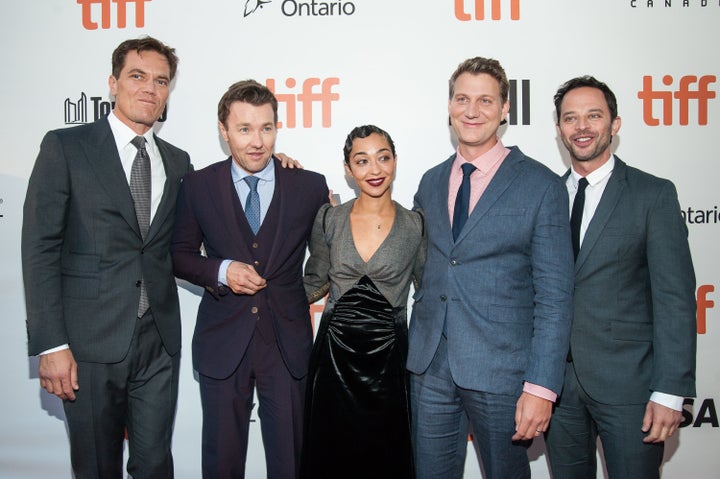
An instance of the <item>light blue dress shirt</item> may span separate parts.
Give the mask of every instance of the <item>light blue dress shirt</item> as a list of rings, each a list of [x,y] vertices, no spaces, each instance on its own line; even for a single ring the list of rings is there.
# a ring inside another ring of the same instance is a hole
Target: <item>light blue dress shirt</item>
[[[275,166],[272,157],[264,169],[254,174],[259,180],[257,189],[260,199],[260,218],[261,226],[267,213],[274,194],[275,178]],[[231,173],[233,181],[238,197],[243,208],[245,208],[246,199],[250,189],[244,178],[250,174],[239,166],[235,161],[231,161]],[[233,259],[225,259],[221,264],[218,273],[218,282],[227,286],[227,270]]]

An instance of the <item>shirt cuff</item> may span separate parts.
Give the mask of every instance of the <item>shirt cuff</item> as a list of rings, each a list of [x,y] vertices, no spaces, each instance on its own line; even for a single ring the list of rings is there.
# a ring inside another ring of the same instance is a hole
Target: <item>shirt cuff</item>
[[[40,356],[60,351],[64,350],[69,349],[69,344],[65,344],[58,346],[44,351],[39,354],[39,356]]]
[[[226,285],[227,287],[227,270],[230,264],[233,260],[226,259],[221,262],[218,272],[218,284]]]
[[[651,393],[650,401],[654,402],[661,405],[672,409],[678,411],[683,411],[683,403],[685,398],[681,396],[677,396],[665,393],[655,391]]]
[[[529,394],[545,399],[554,403],[557,399],[557,394],[554,392],[544,387],[527,382],[524,383],[523,391]]]

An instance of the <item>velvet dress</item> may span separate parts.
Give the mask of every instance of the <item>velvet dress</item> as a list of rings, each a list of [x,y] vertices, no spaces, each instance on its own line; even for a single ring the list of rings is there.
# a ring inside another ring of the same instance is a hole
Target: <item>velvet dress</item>
[[[349,216],[354,200],[337,207],[325,206],[318,212],[310,242],[310,254],[305,273],[305,288],[311,302],[320,299],[329,288],[329,296],[319,327],[310,361],[305,409],[305,428],[301,474],[302,478],[413,478],[414,474],[410,432],[409,385],[405,364],[407,353],[407,299],[413,278],[420,278],[425,256],[424,230],[422,216],[395,203],[396,212],[394,222],[387,237],[368,261],[364,261],[356,249],[351,232]]]

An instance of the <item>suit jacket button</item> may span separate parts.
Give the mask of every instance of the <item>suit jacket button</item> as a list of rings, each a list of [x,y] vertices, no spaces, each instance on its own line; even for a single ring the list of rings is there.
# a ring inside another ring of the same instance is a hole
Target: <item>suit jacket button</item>
[[[254,242],[256,243],[252,243],[252,247],[253,249],[257,249],[259,247],[258,243]]]
[[[444,302],[448,299],[447,298],[446,295],[441,295],[440,298],[441,301]]]
[[[251,309],[251,313],[253,314],[257,314],[258,312],[258,308],[256,307],[252,307]]]
[[[256,267],[260,265],[260,262],[256,260],[255,262],[254,260],[254,266],[256,266]]]

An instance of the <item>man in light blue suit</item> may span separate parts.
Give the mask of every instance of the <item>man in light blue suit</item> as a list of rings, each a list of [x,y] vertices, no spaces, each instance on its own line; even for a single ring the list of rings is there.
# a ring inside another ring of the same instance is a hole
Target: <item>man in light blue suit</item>
[[[576,252],[574,314],[567,368],[563,392],[557,403],[546,439],[554,479],[583,479],[596,476],[596,442],[600,436],[609,479],[657,479],[662,461],[664,441],[676,431],[681,421],[684,396],[695,396],[696,312],[694,271],[687,238],[687,228],[682,218],[676,191],[672,183],[629,166],[611,153],[611,144],[621,125],[615,96],[608,86],[592,77],[586,76],[567,81],[555,95],[558,134],[570,154],[571,168],[565,175],[567,194],[574,204],[571,212]]]
[[[524,155],[517,147],[504,148],[496,133],[509,110],[509,83],[498,61],[478,57],[462,62],[450,79],[449,116],[458,140],[457,154],[425,173],[415,197],[415,207],[424,212],[428,237],[428,253],[421,284],[416,292],[409,332],[408,368],[411,372],[411,384],[414,449],[418,478],[453,478],[463,476],[468,418],[487,478],[529,478],[530,470],[526,450],[528,441],[540,435],[548,426],[554,401],[562,388],[571,323],[573,282],[573,261],[569,227],[567,193],[560,178],[543,165]]]

